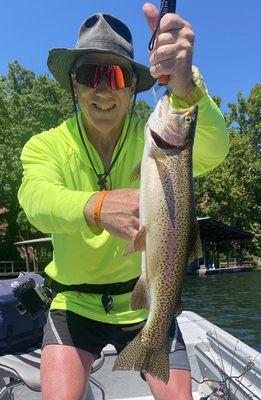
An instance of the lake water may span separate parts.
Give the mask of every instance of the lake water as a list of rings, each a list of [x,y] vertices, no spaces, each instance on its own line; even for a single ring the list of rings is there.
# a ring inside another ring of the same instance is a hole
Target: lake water
[[[261,352],[261,269],[260,271],[237,273],[230,273],[215,275],[207,275],[201,278],[197,276],[187,276],[183,293],[183,309],[197,313],[257,350]]]

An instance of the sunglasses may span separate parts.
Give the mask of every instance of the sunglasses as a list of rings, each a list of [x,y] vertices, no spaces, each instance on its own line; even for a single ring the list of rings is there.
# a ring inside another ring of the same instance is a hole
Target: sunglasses
[[[132,83],[133,72],[123,67],[116,65],[111,65],[89,64],[84,64],[76,69],[75,72],[76,79],[78,83],[85,85],[91,88],[96,88],[100,81],[103,76],[107,78],[107,82],[111,89],[115,90],[130,87]]]

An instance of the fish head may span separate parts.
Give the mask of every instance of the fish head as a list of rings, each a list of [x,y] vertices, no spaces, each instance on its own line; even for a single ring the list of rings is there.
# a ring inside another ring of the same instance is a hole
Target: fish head
[[[167,155],[173,151],[182,150],[189,147],[192,148],[193,144],[196,126],[198,107],[194,106],[186,109],[174,109],[170,103],[169,96],[167,92],[159,101],[154,111],[149,118],[146,129],[147,141],[150,141],[154,151],[158,155]]]

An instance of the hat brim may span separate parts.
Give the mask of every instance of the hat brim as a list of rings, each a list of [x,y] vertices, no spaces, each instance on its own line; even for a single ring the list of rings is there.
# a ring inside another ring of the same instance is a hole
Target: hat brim
[[[119,64],[125,60],[129,62],[132,66],[135,72],[139,74],[138,84],[136,90],[137,93],[145,91],[153,87],[157,80],[151,76],[149,68],[143,65],[136,62],[131,58],[127,56],[121,55],[117,52],[99,49],[76,49],[56,48],[50,50],[48,59],[47,64],[50,71],[61,86],[65,89],[70,92],[70,85],[68,77],[68,74],[71,70],[77,58],[81,56],[89,53],[108,54],[115,56],[115,63]]]

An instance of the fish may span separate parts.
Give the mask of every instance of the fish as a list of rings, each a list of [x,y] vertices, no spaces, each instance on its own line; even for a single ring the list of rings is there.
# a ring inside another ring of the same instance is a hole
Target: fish
[[[196,216],[192,157],[198,110],[198,106],[193,106],[187,109],[174,109],[170,103],[170,93],[166,92],[157,104],[144,129],[145,142],[140,170],[140,228],[137,234],[125,249],[124,256],[134,251],[142,251],[142,273],[133,290],[130,305],[131,310],[148,309],[148,317],[143,328],[136,336],[119,354],[112,370],[144,370],[148,372],[154,377],[166,383],[169,379],[169,329],[173,316],[178,316],[182,311],[181,299],[184,281],[188,265],[192,260],[202,257],[202,249],[199,228]],[[133,171],[133,179],[138,178],[138,172]]]

